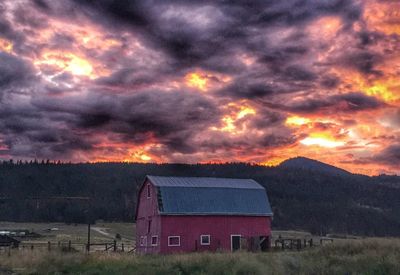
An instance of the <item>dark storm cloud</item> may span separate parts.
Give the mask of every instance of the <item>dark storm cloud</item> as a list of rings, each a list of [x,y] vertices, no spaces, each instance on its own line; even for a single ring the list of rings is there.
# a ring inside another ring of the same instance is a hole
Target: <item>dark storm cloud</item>
[[[388,121],[395,127],[400,127],[400,107],[398,110],[391,114],[390,115],[388,118]]]
[[[322,87],[330,89],[336,88],[340,83],[340,78],[334,75],[326,75],[321,79],[320,83],[322,86]]]
[[[93,95],[93,100],[82,101],[78,99],[68,102],[46,100],[34,102],[35,106],[41,110],[48,112],[58,112],[66,115],[65,119],[72,129],[82,129],[95,133],[119,133],[125,142],[145,142],[150,135],[172,150],[186,153],[194,150],[188,143],[192,135],[218,121],[219,112],[215,105],[198,93],[192,94],[185,92],[145,91],[125,96],[106,96],[100,97]]]
[[[286,118],[287,117],[278,112],[273,112],[267,109],[260,109],[256,117],[252,119],[251,124],[252,128],[259,129],[265,129],[274,127],[278,127],[283,124]]]
[[[268,134],[269,135],[265,135],[260,141],[260,146],[266,148],[271,148],[289,145],[292,144],[293,144],[297,141],[297,137],[293,136],[284,135]]]
[[[269,98],[272,96],[281,95],[303,91],[311,90],[315,85],[315,81],[318,79],[318,75],[312,71],[300,65],[294,65],[292,66],[288,66],[281,70],[272,70],[274,71],[260,69],[257,73],[245,74],[242,76],[236,78],[234,82],[227,86],[217,92],[217,95],[226,97],[248,99],[252,100],[256,99]]]
[[[237,81],[218,92],[221,95],[231,97],[244,98],[248,99],[261,98],[271,95],[279,89],[276,85],[272,85],[266,84],[262,81],[257,82],[251,81],[244,79],[238,79]]]
[[[284,72],[284,76],[289,80],[298,81],[313,81],[317,78],[317,74],[307,69],[297,65],[293,65],[288,67],[287,67]]]
[[[145,86],[150,83],[154,84],[159,83],[166,80],[167,76],[171,76],[170,72],[158,71],[157,69],[153,70],[143,68],[140,70],[133,68],[124,68],[117,71],[110,75],[110,76],[98,78],[95,83],[102,85],[107,86],[111,88],[130,88],[135,87],[139,88],[141,86]]]
[[[288,108],[290,111],[302,113],[312,113],[319,112],[325,110],[329,110],[333,112],[350,112],[366,110],[376,109],[385,105],[385,104],[374,97],[366,95],[362,93],[353,92],[345,94],[331,96],[325,99],[318,100],[314,99],[307,100],[299,103],[295,103]]]
[[[396,55],[397,47],[383,47],[382,41],[393,41],[397,38],[370,30],[362,15],[364,2],[343,0],[229,1],[156,0],[152,1],[118,0],[35,0],[26,2],[10,1],[0,4],[0,14],[7,9],[7,16],[0,17],[0,38],[13,44],[12,54],[0,53],[0,148],[3,155],[34,158],[49,158],[79,161],[106,159],[141,159],[129,155],[136,150],[151,154],[151,161],[171,161],[246,160],[264,162],[267,155],[280,147],[286,156],[296,151],[310,152],[298,142],[316,131],[334,132],[340,127],[353,128],[360,121],[361,113],[389,106],[375,98],[356,91],[361,88],[347,79],[344,68],[370,81],[382,77],[387,54]],[[327,114],[335,124],[314,122],[303,125],[288,125],[286,119],[295,114],[313,114],[323,120]],[[389,113],[387,120],[391,126],[398,124],[393,115]],[[385,151],[376,158],[383,163],[384,156],[394,157]],[[198,76],[197,81],[205,87],[190,82],[191,75]],[[294,149],[284,151],[289,145]]]
[[[292,101],[291,103],[283,105],[264,101],[259,101],[265,106],[274,109],[295,113],[305,113],[303,114],[311,113],[309,114],[316,113],[324,112],[333,113],[338,113],[355,112],[360,111],[378,109],[387,105],[373,96],[368,96],[362,93],[358,92],[352,92],[350,93],[342,94],[330,96],[325,98],[313,98],[303,99],[299,101]]]
[[[133,96],[122,97],[113,104],[111,98],[104,98],[100,102],[93,106],[93,110],[104,109],[101,115],[104,119],[104,110],[109,110],[111,119],[113,120],[112,127],[114,131],[125,133],[129,136],[132,133],[139,132],[153,132],[159,138],[177,131],[183,131],[192,128],[201,127],[204,123],[208,124],[217,113],[216,107],[209,101],[197,94],[188,95],[183,92],[168,93],[152,91],[154,92],[145,92],[132,95]],[[86,114],[84,113],[82,117],[83,120]]]
[[[279,2],[257,1],[246,2],[238,1],[204,1],[200,2],[192,1],[139,1],[101,0],[99,1],[74,1],[76,7],[80,5],[95,22],[117,29],[114,23],[119,23],[124,30],[130,30],[138,34],[153,48],[159,48],[169,55],[175,64],[170,64],[179,68],[203,65],[208,68],[218,71],[233,69],[233,66],[222,66],[220,61],[228,59],[224,58],[219,59],[214,57],[234,52],[240,49],[247,49],[261,54],[259,59],[268,63],[272,63],[287,59],[289,56],[304,55],[307,50],[307,46],[289,45],[285,48],[277,49],[264,53],[265,45],[254,40],[254,38],[266,32],[265,28],[291,26],[297,24],[301,25],[321,16],[335,14],[340,16],[345,23],[356,21],[359,17],[361,7],[351,1],[334,0],[330,1],[289,1]],[[308,74],[302,74],[298,77],[312,77]],[[292,73],[297,76],[298,71]],[[42,2],[41,6],[45,6]]]
[[[47,27],[48,27],[47,17],[41,16],[36,13],[35,13],[33,9],[26,9],[26,5],[20,5],[18,7],[14,13],[14,20],[25,27],[28,27],[34,29],[43,29]]]
[[[258,45],[252,46],[248,48],[253,51],[259,52],[259,57],[258,61],[267,65],[275,70],[281,70],[288,64],[294,60],[298,59],[302,57],[308,53],[309,49],[305,41],[301,41],[304,37],[304,35],[299,35],[298,33],[296,37],[291,37],[286,41],[287,45],[280,45],[277,47],[273,47],[267,44],[262,43]]]
[[[252,98],[267,94],[272,90],[276,93],[283,91],[297,92],[312,89],[311,82],[318,78],[317,73],[310,68],[293,63],[308,54],[310,46],[305,34],[299,31],[277,45],[270,44],[265,34],[269,32],[269,28],[282,28],[295,25],[301,29],[301,25],[324,15],[339,15],[344,23],[353,22],[359,18],[361,6],[350,1],[333,0],[329,1],[291,1],[277,2],[255,1],[248,2],[204,1],[200,3],[195,1],[129,1],[111,0],[89,1],[65,1],[55,2],[42,0],[36,2],[38,9],[54,16],[60,16],[61,11],[74,17],[79,10],[95,22],[104,26],[113,32],[129,31],[135,34],[145,46],[166,53],[166,60],[158,66],[165,69],[155,72],[153,67],[151,72],[133,69],[133,75],[126,69],[115,72],[112,76],[99,80],[101,84],[112,85],[117,83],[129,85],[142,85],[143,83],[157,81],[166,75],[166,69],[176,74],[185,73],[188,69],[198,67],[211,71],[239,75],[246,69],[234,56],[241,52],[252,52],[261,67],[256,70],[269,68],[270,72],[262,76],[281,83],[273,85],[258,84],[253,77],[247,81],[256,83],[237,92],[239,98]],[[356,68],[368,67],[372,61],[367,57]],[[325,85],[333,87],[337,84],[333,79],[323,81]],[[245,86],[242,84],[234,84],[233,89]]]
[[[2,97],[5,93],[10,92],[14,92],[16,93],[21,91],[21,89],[31,83],[35,79],[34,72],[32,66],[21,59],[13,55],[8,54],[4,52],[0,52],[0,102]]]
[[[4,16],[0,16],[0,32],[1,36],[13,41],[21,37],[14,29],[12,26],[12,23]],[[6,7],[5,3],[0,3],[0,14],[3,15],[4,15],[6,11]]]
[[[375,68],[376,66],[382,63],[384,59],[381,54],[364,50],[362,51],[356,51],[344,54],[340,60],[344,66],[353,68],[359,71],[364,74],[379,75],[383,73]]]
[[[373,157],[371,159],[372,162],[376,162],[395,167],[399,168],[400,164],[400,144],[396,143],[391,145],[384,149],[384,150]]]

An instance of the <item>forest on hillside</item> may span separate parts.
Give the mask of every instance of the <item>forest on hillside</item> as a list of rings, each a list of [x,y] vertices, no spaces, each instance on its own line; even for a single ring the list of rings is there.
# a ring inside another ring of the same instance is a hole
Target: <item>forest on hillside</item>
[[[68,164],[45,162],[21,163],[5,162],[0,165],[0,220],[5,221],[57,222],[80,223],[97,220],[112,221],[134,221],[136,197],[138,190],[146,175],[226,177],[235,178],[251,178],[265,186],[274,212],[273,229],[287,229],[306,230],[314,234],[341,233],[368,236],[400,236],[400,177],[392,176],[382,176],[372,177],[350,174],[337,174],[321,171],[287,167],[268,167],[242,163],[212,164],[155,164],[121,163]],[[68,199],[68,197],[89,197],[91,200]]]

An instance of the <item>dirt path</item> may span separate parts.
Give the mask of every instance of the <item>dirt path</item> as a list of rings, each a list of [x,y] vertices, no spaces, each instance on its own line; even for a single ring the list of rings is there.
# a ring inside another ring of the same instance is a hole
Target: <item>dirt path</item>
[[[92,225],[91,230],[92,230],[104,236],[111,238],[113,238],[113,235],[112,235],[106,231],[109,228],[105,228],[93,226]]]

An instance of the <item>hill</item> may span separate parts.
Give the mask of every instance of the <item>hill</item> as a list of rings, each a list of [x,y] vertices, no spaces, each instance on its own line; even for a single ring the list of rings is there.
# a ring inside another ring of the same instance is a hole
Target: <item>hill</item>
[[[143,164],[135,163],[58,164],[46,163],[17,164],[8,162],[0,165],[0,220],[34,222],[57,222],[82,223],[88,220],[121,221],[134,221],[136,197],[138,188],[147,174],[165,176],[200,176],[246,178],[252,178],[266,187],[274,211],[273,229],[291,229],[308,231],[317,234],[338,233],[374,236],[400,236],[400,187],[400,177],[372,177],[342,173],[331,173],[331,166],[328,174],[326,169],[306,169],[285,165],[270,167],[240,163],[214,164]],[[58,199],[58,197],[86,196],[91,198],[90,202]],[[317,167],[327,167],[318,163]]]
[[[291,168],[309,170],[316,171],[329,174],[347,176],[351,174],[351,173],[345,170],[325,163],[315,160],[303,157],[295,157],[297,158],[293,158],[286,160],[280,164],[280,167],[287,168]]]

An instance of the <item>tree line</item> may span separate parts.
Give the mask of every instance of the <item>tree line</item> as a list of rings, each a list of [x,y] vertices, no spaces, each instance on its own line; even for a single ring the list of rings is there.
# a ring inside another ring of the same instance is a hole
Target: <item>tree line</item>
[[[360,175],[337,175],[324,172],[304,169],[281,167],[268,167],[243,163],[209,164],[154,164],[132,163],[89,163],[76,164],[47,161],[32,162],[6,161],[0,164],[0,220],[7,221],[84,223],[97,220],[134,222],[137,192],[146,175],[175,176],[196,176],[242,178],[251,178],[265,186],[274,212],[273,229],[306,230],[314,234],[338,233],[371,236],[400,236],[400,177],[392,176],[383,176],[371,177]],[[81,200],[67,199],[75,197],[87,197],[91,200]]]

